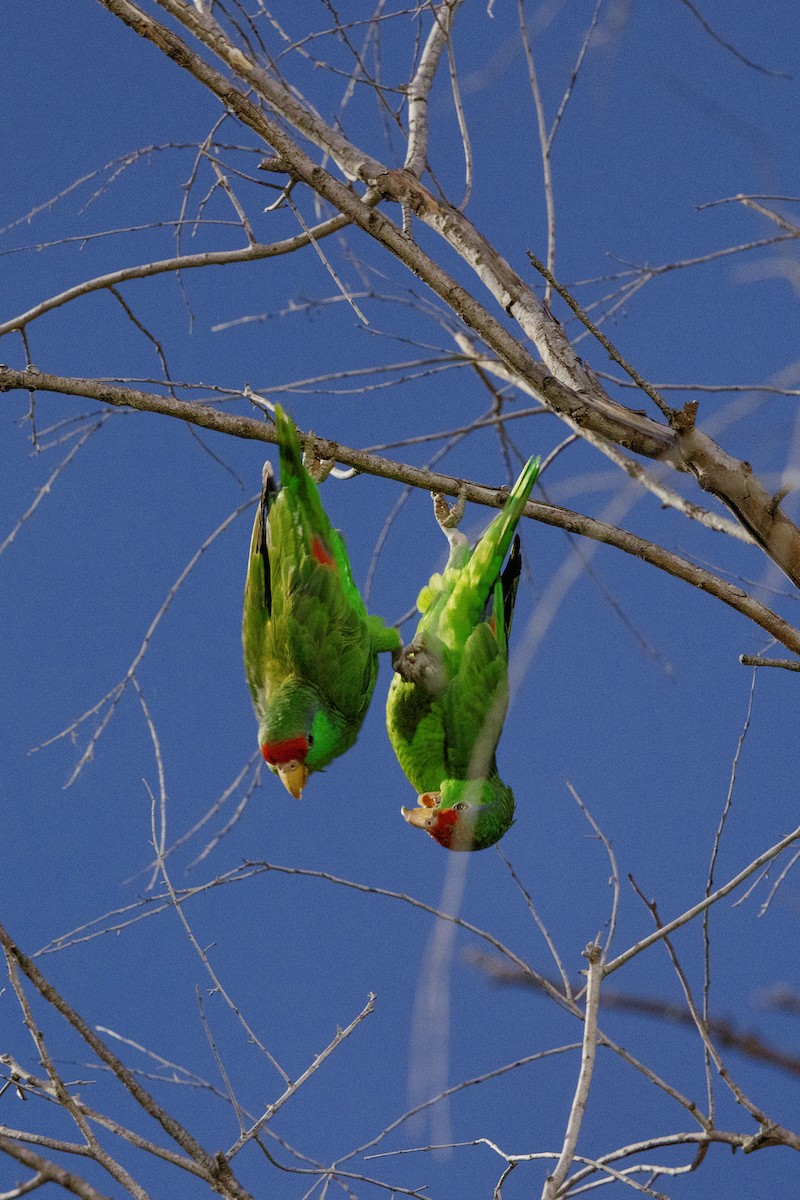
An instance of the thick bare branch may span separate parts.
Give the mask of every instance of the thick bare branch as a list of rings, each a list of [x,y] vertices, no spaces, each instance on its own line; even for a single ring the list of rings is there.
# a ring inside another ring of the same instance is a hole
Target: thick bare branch
[[[109,1200],[107,1195],[97,1190],[81,1177],[56,1163],[52,1162],[11,1138],[0,1134],[0,1151],[37,1173],[35,1187],[50,1182],[55,1183],[65,1190],[84,1200]],[[33,1189],[22,1185],[12,1194],[21,1196]]]
[[[649,563],[721,600],[753,621],[793,652],[800,654],[800,632],[776,614],[739,588],[643,538],[605,523],[554,505],[529,500],[525,510],[526,515],[541,522],[611,545]],[[39,390],[87,397],[119,407],[128,407],[175,417],[203,427],[243,438],[274,444],[276,438],[273,426],[247,417],[218,411],[208,406],[93,380],[47,375],[33,368],[18,370],[0,365],[0,392],[14,389]],[[457,497],[463,490],[467,500],[497,508],[505,503],[507,493],[404,464],[315,437],[311,446],[320,459],[333,459],[362,472]]]
[[[428,100],[442,53],[446,47],[454,18],[463,0],[450,0],[435,7],[434,20],[416,72],[408,86],[408,115],[409,137],[404,167],[419,179],[427,164],[429,132],[428,119]]]
[[[330,154],[351,179],[361,179],[372,190],[415,214],[459,253],[504,311],[514,318],[541,355],[542,365],[493,316],[385,215],[372,208],[301,149],[277,122],[269,117],[227,78],[190,49],[180,38],[128,0],[100,0],[110,10],[196,78],[274,149],[294,174],[411,269],[465,321],[507,365],[534,386],[555,412],[607,439],[647,457],[658,458],[695,475],[700,487],[721,499],[794,583],[800,587],[800,531],[783,513],[747,463],[734,459],[694,426],[696,406],[687,406],[670,428],[628,409],[608,396],[597,379],[582,363],[560,326],[511,266],[455,207],[436,199],[408,169],[392,170],[361,151],[229,42],[214,20],[180,0],[163,0],[159,2],[299,132]]]

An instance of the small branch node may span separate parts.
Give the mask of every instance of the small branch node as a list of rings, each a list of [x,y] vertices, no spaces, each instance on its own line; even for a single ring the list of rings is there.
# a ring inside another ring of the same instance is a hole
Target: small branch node
[[[672,427],[679,436],[688,433],[694,429],[698,407],[698,401],[690,401],[685,403],[681,410],[673,411],[669,419]]]
[[[765,1147],[786,1144],[780,1126],[773,1122],[766,1122],[761,1124],[759,1131],[744,1142],[742,1146],[743,1153],[748,1154]]]
[[[767,512],[770,517],[774,518],[782,502],[792,490],[791,485],[785,485],[775,493],[767,506]]]
[[[281,156],[272,156],[262,160],[258,165],[258,169],[269,172],[290,175],[292,174],[290,166]]]
[[[755,655],[741,654],[738,661],[743,665],[757,667],[766,667],[781,668],[796,672],[800,672],[800,661],[768,658]]]

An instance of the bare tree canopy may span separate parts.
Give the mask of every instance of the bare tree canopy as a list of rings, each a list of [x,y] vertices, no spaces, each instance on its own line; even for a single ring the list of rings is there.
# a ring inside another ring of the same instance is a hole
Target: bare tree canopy
[[[797,923],[800,842],[795,749],[800,663],[800,476],[796,147],[800,18],[795,4],[531,0],[103,0],[56,7],[11,0],[6,15],[6,165],[0,222],[2,479],[4,865],[0,880],[0,1200],[38,1193],[99,1197],[515,1197],[792,1195],[800,1160]],[[357,743],[313,775],[295,803],[263,763],[242,665],[241,614],[250,532],[266,455],[277,467],[275,406],[290,413],[367,607],[412,642],[420,590],[448,557],[428,493],[440,494],[437,517],[476,540],[532,456],[543,465],[519,526],[523,559],[510,645],[510,702],[496,761],[516,800],[515,823],[496,847],[452,854],[401,819],[416,797],[386,738],[387,654]]]

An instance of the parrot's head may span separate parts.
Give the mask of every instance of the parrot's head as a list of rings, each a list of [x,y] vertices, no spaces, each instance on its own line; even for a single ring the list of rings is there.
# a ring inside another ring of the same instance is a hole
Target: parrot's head
[[[401,808],[402,815],[408,823],[425,831],[447,850],[468,851],[484,849],[498,841],[513,822],[514,805],[513,792],[495,775],[488,780],[466,780],[444,779],[438,792],[426,792],[418,797],[419,808]]]
[[[311,773],[324,767],[352,743],[341,728],[343,721],[331,717],[320,698],[313,689],[302,687],[293,682],[271,697],[268,712],[261,725],[259,741],[263,758],[294,798],[299,799]]]
[[[310,746],[309,735],[300,735],[261,743],[262,755],[272,771],[277,774],[286,788],[294,798],[299,799],[307,782],[310,770],[306,762]]]

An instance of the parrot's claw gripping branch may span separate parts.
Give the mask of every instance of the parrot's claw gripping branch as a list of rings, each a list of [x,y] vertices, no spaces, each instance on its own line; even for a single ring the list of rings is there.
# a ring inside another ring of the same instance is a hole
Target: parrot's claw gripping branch
[[[444,494],[440,492],[431,492],[436,520],[448,539],[452,549],[467,542],[464,535],[458,532],[458,526],[464,515],[467,497],[465,484],[461,483],[456,503],[451,508]]]
[[[335,466],[335,459],[322,459],[317,453],[312,434],[308,434],[303,453],[303,464],[311,477],[318,485],[326,480]]]

